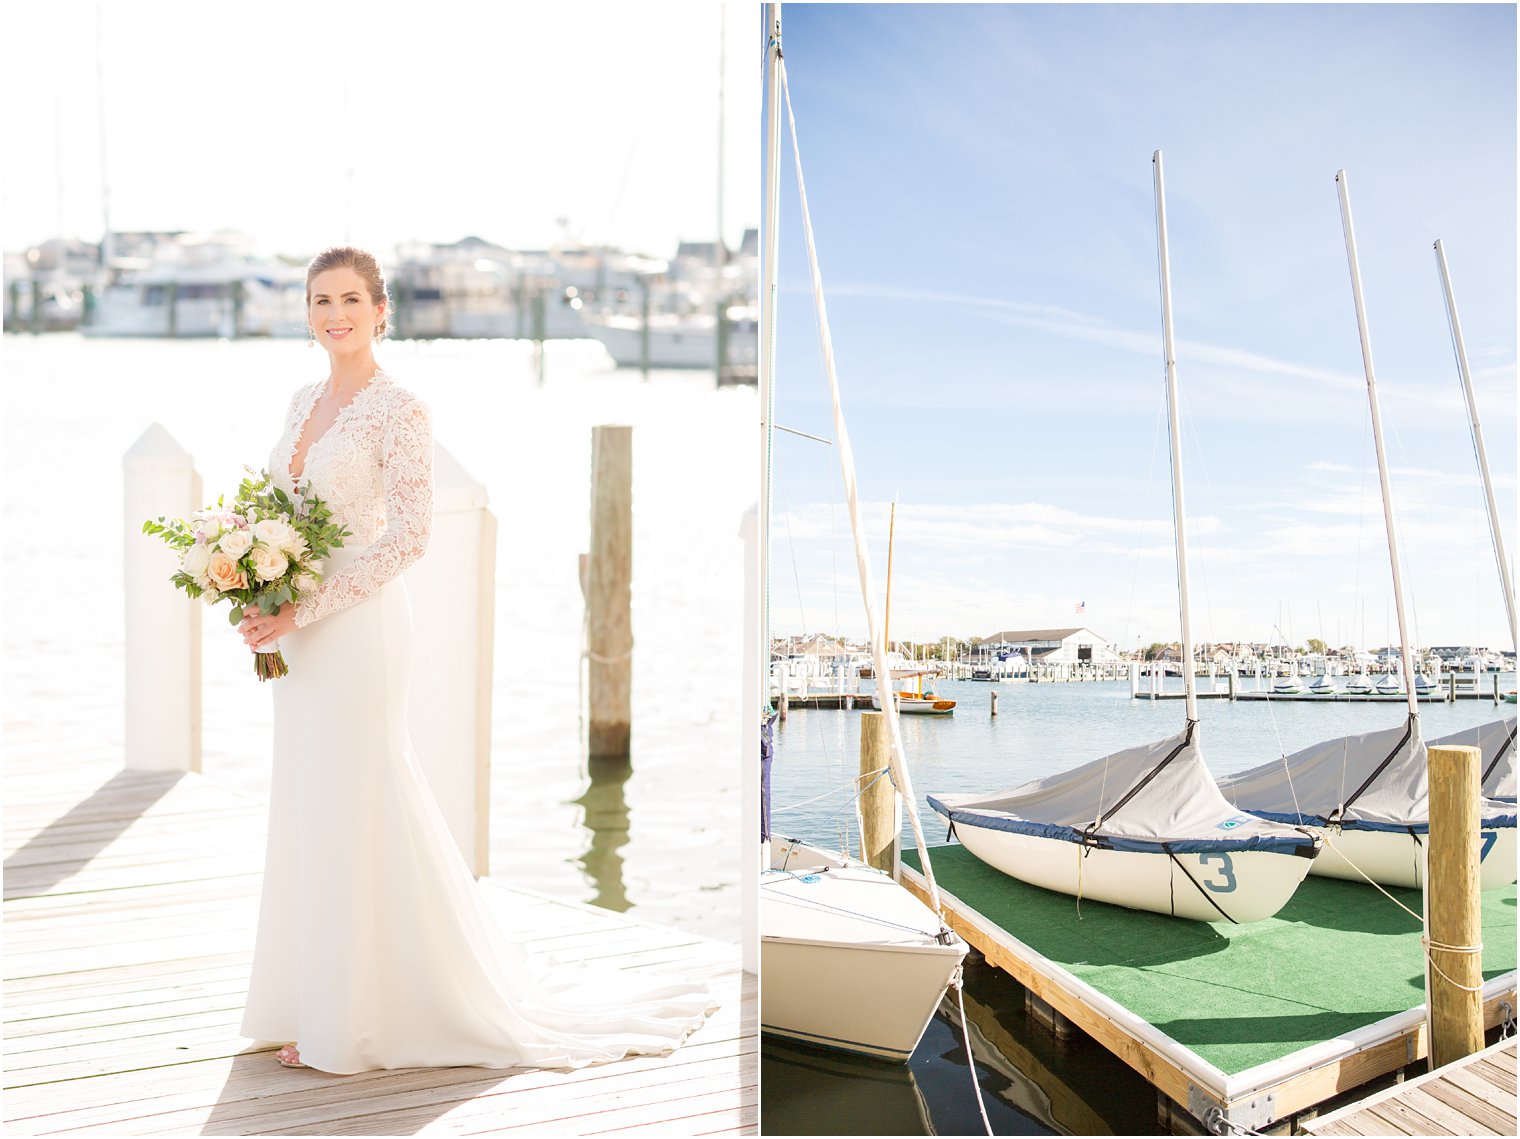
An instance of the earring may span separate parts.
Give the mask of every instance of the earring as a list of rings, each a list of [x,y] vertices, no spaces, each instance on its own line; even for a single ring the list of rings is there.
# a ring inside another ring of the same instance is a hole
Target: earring
[[[315,345],[315,337],[314,328],[308,325],[308,332],[307,347],[310,348]]]

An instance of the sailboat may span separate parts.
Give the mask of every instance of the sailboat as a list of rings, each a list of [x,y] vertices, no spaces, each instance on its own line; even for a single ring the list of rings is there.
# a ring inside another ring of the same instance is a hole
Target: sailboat
[[[769,834],[769,807],[762,804],[763,871],[760,884],[761,965],[763,973],[761,1017],[763,1032],[819,1046],[900,1062],[908,1060],[952,981],[956,981],[968,947],[938,916],[937,891],[925,856],[934,907],[925,906],[887,873],[843,854]],[[762,328],[759,376],[765,470],[761,484],[762,576],[768,557],[769,464],[772,396],[775,376],[774,338],[778,244],[781,91],[785,83],[779,3],[767,5],[767,63],[766,216],[762,292]],[[787,99],[817,311],[834,405],[834,427],[848,502],[876,675],[890,678],[884,629],[877,625],[849,442],[841,411],[801,170],[800,152]],[[911,801],[912,792],[894,706],[882,710],[890,745],[891,782]],[[923,853],[923,836],[913,813],[914,835]],[[769,629],[762,629],[761,646],[769,646]]]
[[[1178,405],[1161,152],[1153,156],[1177,560],[1186,723],[1178,735],[1101,758],[1077,768],[998,793],[931,795],[928,803],[951,822],[953,833],[972,854],[1006,874],[1045,888],[1129,907],[1202,921],[1244,923],[1271,917],[1290,899],[1319,852],[1321,841],[1303,830],[1244,813],[1226,801],[1205,764],[1200,749],[1193,646],[1190,624]]]
[[[1399,727],[1329,740],[1221,780],[1220,787],[1233,803],[1256,817],[1299,825],[1326,838],[1328,850],[1315,861],[1312,872],[1324,876],[1417,888],[1424,882],[1429,826],[1429,795],[1426,746],[1420,731],[1417,684],[1401,684],[1407,703],[1406,721]],[[1345,171],[1336,176],[1378,463],[1404,678],[1416,677],[1407,627],[1394,512]],[[1486,798],[1480,802],[1481,851],[1480,888],[1493,889],[1515,880],[1515,804]]]

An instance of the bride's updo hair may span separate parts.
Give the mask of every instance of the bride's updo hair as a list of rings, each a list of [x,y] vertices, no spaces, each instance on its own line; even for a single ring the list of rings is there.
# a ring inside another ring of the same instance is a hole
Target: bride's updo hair
[[[378,340],[386,333],[391,305],[384,276],[377,259],[370,252],[351,246],[334,246],[324,250],[314,257],[308,265],[306,273],[306,302],[309,309],[311,301],[311,284],[317,275],[335,268],[350,268],[360,275],[366,283],[372,303],[378,307],[384,305],[385,311],[375,328],[374,338]]]

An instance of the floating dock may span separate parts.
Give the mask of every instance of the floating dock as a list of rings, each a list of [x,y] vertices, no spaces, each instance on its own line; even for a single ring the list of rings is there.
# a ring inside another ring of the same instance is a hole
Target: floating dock
[[[1135,1069],[1159,1091],[1161,1112],[1177,1126],[1220,1132],[1233,1126],[1260,1130],[1424,1057],[1427,1051],[1420,924],[1368,885],[1310,876],[1275,918],[1240,926],[1205,924],[1084,900],[1032,887],[984,865],[961,846],[944,846],[931,853],[947,921],[965,940],[1026,988],[1031,1009],[1061,1035],[1079,1028]],[[1513,885],[1483,893],[1484,1017],[1490,1028],[1514,1013],[1516,997],[1516,891]],[[902,882],[927,901],[915,852],[902,854]],[[1391,893],[1420,913],[1420,892],[1395,889]]]
[[[1382,1091],[1366,1099],[1330,1113],[1304,1125],[1304,1133],[1318,1135],[1437,1135],[1460,1136],[1490,1135],[1509,1136],[1516,1135],[1516,1039],[1511,1037],[1444,1067]]]
[[[721,1006],[676,1052],[565,1071],[448,1068],[375,1071],[346,1076],[281,1068],[271,1052],[238,1034],[251,961],[263,860],[265,804],[195,773],[123,771],[119,748],[27,724],[5,728],[5,1131],[6,1135],[457,1134],[514,1130],[529,1134],[582,1134],[638,1129],[665,1134],[754,1134],[758,1118],[757,998],[755,978],[741,973],[739,947],[642,922],[605,910],[505,886],[525,945],[567,961],[587,960],[644,973],[707,981]]]

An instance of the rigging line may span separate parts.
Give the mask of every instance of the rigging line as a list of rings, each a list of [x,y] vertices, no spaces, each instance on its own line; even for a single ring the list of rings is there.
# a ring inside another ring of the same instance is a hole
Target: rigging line
[[[1497,750],[1494,758],[1489,765],[1483,772],[1480,781],[1480,785],[1487,780],[1498,766],[1504,755],[1515,747],[1516,739],[1516,720],[1511,720],[1510,728],[1506,741]]]
[[[1137,535],[1134,552],[1132,578],[1128,604],[1122,635],[1126,640],[1132,624],[1134,601],[1147,523],[1146,511],[1142,510],[1140,528]],[[1165,422],[1165,399],[1159,401],[1153,436],[1152,445],[1147,473],[1144,502],[1149,503],[1162,424]]]
[[[1184,738],[1168,755],[1133,786],[1112,808],[1105,812],[1092,824],[1086,829],[1090,832],[1095,831],[1122,808],[1190,745],[1198,722],[1190,719],[1186,727]]]
[[[1383,772],[1412,737],[1417,717],[1411,713],[1406,719],[1405,731],[1398,743],[1350,797],[1340,804],[1328,818],[1330,822],[1337,823],[1344,814]],[[1413,683],[1410,679],[1406,677],[1406,683]]]
[[[885,639],[877,625],[870,564],[859,500],[854,459],[844,419],[823,290],[800,155],[800,146],[784,60],[777,60],[777,78],[785,102],[796,171],[802,227],[806,242],[820,351],[830,391],[841,473],[849,509],[862,597],[876,668],[890,686],[890,670],[887,663]],[[882,700],[882,709],[888,737],[890,756],[897,777],[894,781],[909,803],[916,803],[907,768],[895,701]],[[911,823],[932,911],[939,915],[944,931],[949,931],[917,809],[906,811]]]
[[[972,1049],[969,1031],[969,1022],[966,1016],[963,999],[963,963],[957,967],[950,983],[956,992],[967,1059],[967,1066],[986,1135],[991,1136],[995,1134],[987,1114],[976,1070],[975,1058]]]
[[[800,574],[797,564],[795,545],[791,528],[791,515],[785,493],[784,484],[779,471],[773,471],[777,492],[781,499],[787,529],[788,547],[793,570],[794,584],[797,593],[798,613],[805,641],[808,634],[808,625],[800,582]]]
[[[772,814],[800,808],[852,788],[856,785],[852,782],[838,785],[831,789],[811,798],[780,808],[772,808]],[[868,775],[878,777],[888,772],[889,768],[882,768],[875,771],[862,773],[861,778]],[[860,789],[862,792],[874,784],[875,778],[872,783]]]
[[[1167,844],[1163,844],[1163,848],[1171,860],[1206,901],[1220,914],[1233,924],[1238,925],[1241,924],[1230,915],[1207,893],[1175,855]]]
[[[832,446],[831,440],[779,424],[772,423],[772,429],[776,431],[780,431],[813,441]]]

